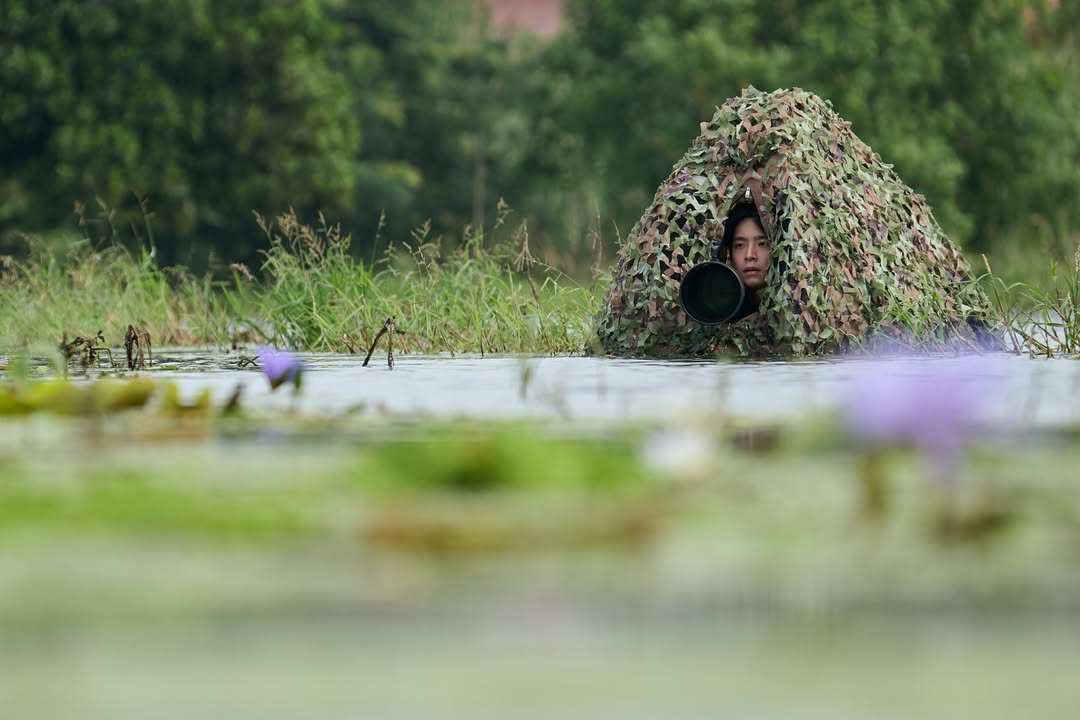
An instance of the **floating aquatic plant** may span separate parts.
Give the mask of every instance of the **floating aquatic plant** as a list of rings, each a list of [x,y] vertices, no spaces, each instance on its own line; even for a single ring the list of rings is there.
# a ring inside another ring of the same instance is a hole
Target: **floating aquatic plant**
[[[151,339],[148,332],[130,323],[125,334],[124,345],[126,353],[127,365],[129,370],[143,369],[152,364],[152,354]]]
[[[873,515],[883,514],[888,505],[883,450],[900,447],[914,448],[926,461],[929,477],[941,484],[952,479],[966,450],[979,435],[981,428],[979,415],[983,400],[991,389],[995,375],[987,360],[979,356],[962,356],[948,359],[908,360],[876,360],[859,367],[843,401],[842,412],[844,425],[849,435],[862,444],[865,450],[860,475],[863,494],[863,511]]]
[[[68,362],[78,362],[83,368],[87,368],[100,365],[106,355],[108,359],[108,367],[114,367],[111,351],[107,346],[103,333],[100,329],[95,336],[77,336],[69,342],[65,333],[59,348]]]
[[[375,336],[369,349],[362,366],[367,367],[377,345],[380,339],[385,335],[387,336],[387,361],[388,367],[392,370],[394,366],[393,345],[393,340],[395,333],[405,334],[403,331],[394,327],[395,318],[392,316],[385,319],[383,326]]]
[[[272,391],[287,383],[292,383],[295,393],[300,391],[304,367],[299,358],[286,350],[278,351],[268,346],[257,346],[257,355],[260,365],[270,384]]]
[[[146,378],[132,378],[124,380],[100,380],[88,383],[78,383],[65,379],[30,380],[25,379],[0,385],[0,416],[15,416],[41,412],[64,416],[91,416],[143,407],[158,390],[158,386]]]

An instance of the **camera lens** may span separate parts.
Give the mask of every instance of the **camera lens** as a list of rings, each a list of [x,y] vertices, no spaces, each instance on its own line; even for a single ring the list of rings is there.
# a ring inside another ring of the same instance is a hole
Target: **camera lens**
[[[685,275],[680,286],[680,301],[683,308],[692,319],[702,324],[709,325],[720,324],[734,319],[738,314],[745,298],[745,288],[736,271],[724,262],[710,261],[693,266]]]

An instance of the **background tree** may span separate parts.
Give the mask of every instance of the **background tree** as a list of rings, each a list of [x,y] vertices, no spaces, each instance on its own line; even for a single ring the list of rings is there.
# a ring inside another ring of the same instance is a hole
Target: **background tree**
[[[379,190],[373,186],[370,194],[357,202],[368,217],[385,209],[390,236],[403,237],[420,224],[430,220],[433,233],[458,237],[466,225],[479,226],[492,221],[496,204],[501,194],[523,195],[534,179],[517,168],[517,159],[530,144],[524,117],[533,111],[519,76],[541,59],[533,52],[520,52],[528,42],[491,34],[474,2],[459,0],[436,3],[416,0],[397,4],[393,12],[384,8],[365,10],[367,28],[386,28],[378,45],[387,57],[387,76],[401,94],[400,117],[394,137],[386,137],[386,144],[366,143],[361,156],[366,163],[377,157],[380,162],[405,163],[412,171],[409,193],[401,195],[402,203],[381,202]]]
[[[1063,171],[1059,158],[1076,154],[1080,139],[1068,107],[1076,102],[1076,87],[1068,97],[1069,72],[1059,59],[1028,39],[1022,3],[1011,0],[889,0],[873,3],[844,0],[808,4],[779,0],[758,6],[759,11],[786,19],[782,31],[776,34],[793,62],[784,76],[828,98],[868,143],[897,168],[902,178],[930,199],[941,222],[954,236],[980,250],[1031,225],[1033,218],[1058,218],[1064,199],[1080,192],[1080,178],[1074,170]]]
[[[318,0],[288,2],[188,0],[132,0],[122,3],[87,3],[76,0],[1,0],[0,5],[0,88],[0,149],[6,202],[0,208],[0,222],[33,229],[55,225],[76,199],[91,203],[96,195],[118,210],[117,223],[133,220],[132,193],[149,196],[156,228],[173,257],[193,257],[213,245],[229,256],[246,254],[257,240],[250,210],[277,211],[292,205],[305,212],[319,207],[332,211],[349,206],[356,181],[355,157],[360,137],[345,76],[329,67],[327,48],[338,33]]]
[[[717,105],[749,84],[770,88],[781,82],[782,61],[757,45],[756,34],[761,30],[752,0],[600,0],[567,3],[567,29],[537,61],[539,78],[533,80],[531,152],[523,162],[523,172],[534,178],[535,191],[527,204],[530,212],[538,205],[549,223],[557,223],[559,235],[580,241],[596,215],[613,218],[624,235],[699,131],[699,123],[711,117]],[[563,201],[553,204],[549,199],[563,195]]]
[[[384,243],[430,219],[433,232],[458,237],[465,225],[489,224],[500,196],[529,221],[534,244],[585,266],[596,217],[610,242],[612,220],[625,235],[715,107],[750,84],[764,90],[798,85],[825,97],[911,186],[926,195],[947,232],[976,249],[1021,245],[1065,253],[1080,222],[1080,76],[1076,3],[1033,0],[566,0],[564,30],[550,42],[491,33],[475,0],[360,2],[353,0],[129,0],[123,3],[87,3],[76,0],[0,0],[0,232],[70,227],[72,204],[101,198],[116,211],[114,223],[141,222],[138,197],[151,209],[162,260],[202,265],[211,249],[224,260],[244,259],[264,244],[250,211],[273,213],[291,207],[307,217],[320,208],[352,232],[358,253],[374,255],[374,227],[385,210]]]
[[[1080,225],[1080,209],[1071,199],[1080,193],[1077,71],[1074,28],[1065,11],[1055,2],[1038,3],[1038,13],[1014,0],[902,0],[801,2],[797,0],[631,0],[570,1],[568,29],[539,63],[550,72],[546,96],[533,126],[543,141],[534,145],[531,172],[538,167],[562,184],[568,175],[583,182],[603,214],[613,214],[627,228],[697,132],[697,122],[710,118],[714,106],[751,83],[763,89],[799,85],[831,100],[839,113],[916,189],[927,196],[947,232],[978,249],[1049,227],[1059,236]],[[542,147],[572,146],[557,168],[546,167]],[[545,135],[554,128],[567,136],[560,143]],[[1035,20],[1044,31],[1037,39],[1030,34]]]

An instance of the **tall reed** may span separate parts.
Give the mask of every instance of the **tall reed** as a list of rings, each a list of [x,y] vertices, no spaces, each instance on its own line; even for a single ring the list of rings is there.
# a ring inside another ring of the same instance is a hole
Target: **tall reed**
[[[265,283],[244,282],[241,269],[223,293],[224,301],[267,341],[298,348],[335,351],[369,344],[390,316],[401,334],[394,343],[412,352],[576,352],[584,346],[599,299],[595,292],[575,285],[552,268],[541,268],[543,277],[537,283],[527,261],[515,265],[509,245],[486,246],[483,234],[467,232],[463,246],[444,255],[439,242],[429,239],[426,226],[413,232],[411,242],[389,248],[382,258],[369,266],[350,254],[350,237],[320,216],[317,225],[304,224],[291,212],[272,219],[257,218],[270,243],[262,267]]]
[[[178,268],[161,268],[151,250],[132,251],[115,242],[100,249],[86,239],[62,248],[31,239],[25,259],[0,257],[0,353],[45,344],[56,346],[63,336],[104,334],[107,344],[119,346],[129,323],[148,332],[155,345],[249,345],[260,341],[297,350],[364,353],[388,317],[394,317],[396,351],[418,353],[575,353],[586,347],[607,281],[601,274],[591,287],[583,287],[530,255],[527,224],[507,233],[505,208],[501,206],[494,230],[502,230],[502,241],[495,242],[480,230],[466,230],[461,244],[446,252],[425,226],[413,232],[408,242],[393,244],[375,262],[361,262],[351,250],[349,236],[320,216],[315,224],[304,223],[292,211],[272,218],[256,217],[268,241],[260,274],[235,264],[226,279],[195,275]],[[1034,356],[1080,355],[1080,245],[1070,263],[1051,263],[1051,275],[1044,289],[1030,283],[1010,282],[995,274],[986,257],[986,282],[1013,349]]]
[[[230,265],[231,277],[221,282],[158,266],[152,252],[133,253],[116,244],[100,251],[84,240],[62,251],[34,241],[25,260],[4,259],[0,272],[0,347],[8,350],[43,342],[57,344],[63,335],[92,335],[102,329],[109,344],[118,344],[130,322],[149,332],[155,345],[239,344],[261,342],[311,351],[358,351],[370,341],[391,315],[400,333],[394,345],[405,352],[566,353],[581,351],[587,340],[602,288],[584,288],[530,256],[525,224],[500,244],[487,242],[482,232],[467,231],[462,246],[446,254],[424,227],[414,232],[410,241],[391,248],[375,263],[365,264],[350,253],[350,237],[320,216],[316,224],[305,224],[291,211],[273,218],[256,217],[269,242],[259,278],[243,265]]]
[[[31,239],[28,254],[22,261],[5,256],[0,265],[0,346],[7,350],[44,342],[55,344],[65,335],[91,335],[101,330],[109,343],[120,344],[128,324],[135,324],[150,333],[156,344],[184,345],[211,341],[224,336],[226,325],[218,295],[210,279],[196,277],[180,269],[161,269],[150,252],[133,253],[119,244],[96,250],[84,239],[62,250]]]
[[[984,254],[983,261],[987,271],[985,279],[990,285],[990,292],[1013,350],[1035,357],[1080,356],[1080,242],[1075,255],[1071,262],[1061,263],[1051,260],[1049,280],[1045,289],[1023,282],[1010,283],[995,274]]]

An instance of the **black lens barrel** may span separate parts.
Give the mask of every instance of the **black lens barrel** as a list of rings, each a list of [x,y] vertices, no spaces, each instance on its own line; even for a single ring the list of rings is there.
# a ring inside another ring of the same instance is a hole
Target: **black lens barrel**
[[[746,290],[737,272],[728,264],[718,261],[710,261],[693,266],[685,275],[680,285],[680,302],[689,317],[703,325],[716,325],[739,319],[746,297]]]

